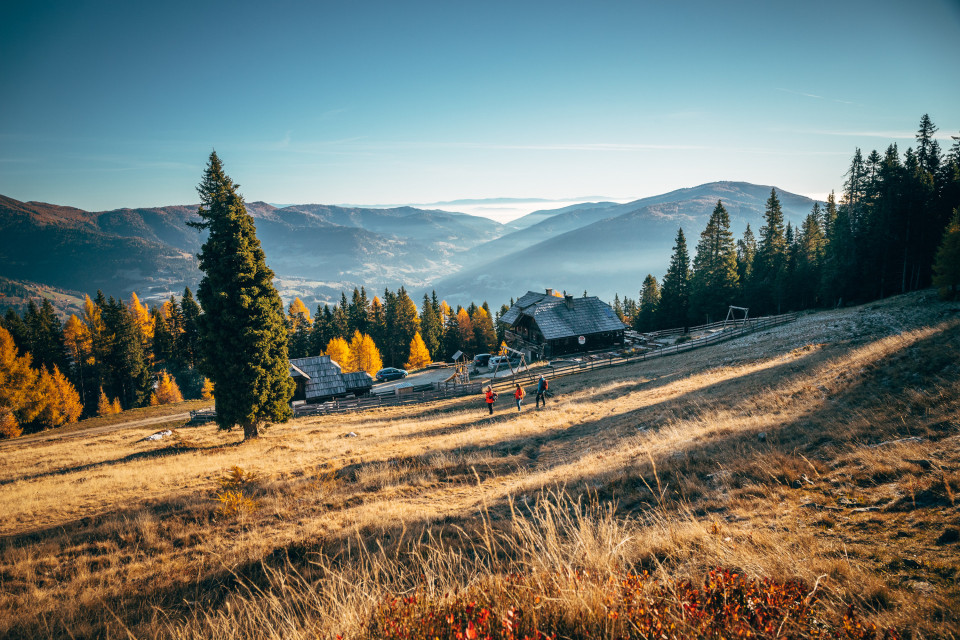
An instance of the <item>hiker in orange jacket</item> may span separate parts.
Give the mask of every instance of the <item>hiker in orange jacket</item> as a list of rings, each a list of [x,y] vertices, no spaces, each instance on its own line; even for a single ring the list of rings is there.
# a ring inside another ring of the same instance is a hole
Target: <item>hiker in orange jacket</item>
[[[490,415],[493,415],[493,409],[494,403],[499,395],[493,391],[492,386],[488,386],[485,391],[485,400],[489,409]]]
[[[516,401],[518,412],[522,411],[521,410],[522,399],[525,397],[525,393],[520,384],[516,384],[516,389],[514,395]]]

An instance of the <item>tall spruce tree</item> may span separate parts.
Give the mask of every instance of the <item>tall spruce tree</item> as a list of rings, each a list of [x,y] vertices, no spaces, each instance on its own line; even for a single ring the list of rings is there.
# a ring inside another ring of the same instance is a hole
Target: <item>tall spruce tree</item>
[[[842,306],[854,297],[855,285],[850,276],[856,271],[854,244],[854,238],[851,228],[847,206],[843,205],[837,208],[837,213],[830,226],[830,232],[827,236],[827,243],[822,270],[822,296],[826,304],[836,307]]]
[[[799,308],[808,308],[819,304],[819,284],[822,278],[821,271],[825,246],[825,239],[820,228],[820,219],[819,204],[815,203],[811,212],[805,219],[802,225],[796,246],[795,258],[796,260],[791,281],[791,288]]]
[[[146,340],[135,318],[122,300],[116,300],[111,296],[101,307],[104,332],[103,350],[99,359],[103,387],[110,396],[119,399],[123,407],[127,409],[145,406],[149,403],[152,381],[147,361]]]
[[[725,316],[728,306],[738,301],[738,281],[735,243],[731,232],[729,214],[719,200],[706,227],[701,235],[693,265],[690,281],[690,316],[692,323],[709,322]]]
[[[351,301],[347,309],[348,321],[348,329],[351,335],[358,330],[361,334],[368,334],[369,330],[369,304],[366,293],[365,288],[360,289],[354,288]]]
[[[749,288],[749,284],[752,279],[752,271],[757,249],[756,239],[748,222],[742,238],[737,241],[737,269],[741,290],[742,299],[748,300],[752,297]]]
[[[333,336],[331,327],[333,320],[333,316],[329,306],[325,304],[322,307],[318,305],[310,335],[310,356],[318,356],[323,352],[328,342]]]
[[[749,288],[751,294],[750,307],[755,308],[762,313],[772,312],[781,313],[786,289],[788,252],[782,208],[775,190],[771,189],[771,194],[767,201],[764,215],[765,223],[759,231],[760,235],[752,272],[752,284]]]
[[[420,329],[420,321],[416,305],[406,292],[405,288],[401,285],[393,301],[392,312],[388,313],[388,318],[391,322],[387,340],[393,358],[391,366],[400,366],[407,361],[411,342]]]
[[[679,228],[670,262],[662,284],[660,295],[660,303],[658,308],[659,326],[671,328],[686,326],[688,321],[689,298],[690,262],[685,238],[682,228]],[[631,313],[629,299],[625,297],[624,302],[624,317],[630,319]]]
[[[954,210],[953,216],[944,233],[935,257],[933,284],[938,287],[941,297],[948,300],[957,298],[960,293],[960,208]]]
[[[204,312],[198,319],[203,371],[215,386],[216,420],[219,428],[227,430],[239,425],[243,430],[245,440],[258,437],[267,422],[284,422],[292,415],[289,403],[296,385],[290,376],[283,303],[272,282],[274,274],[266,265],[264,253],[256,236],[253,219],[247,212],[242,198],[237,192],[238,186],[225,173],[216,152],[212,152],[198,191],[202,202],[197,212],[201,222],[192,223],[196,228],[208,231],[208,237],[199,254],[200,268],[205,274],[196,293]]]
[[[192,368],[196,368],[199,362],[200,354],[199,319],[201,312],[200,306],[196,301],[190,289],[186,287],[180,303],[180,310],[182,314],[182,331],[180,335],[178,349],[185,364]]]
[[[442,327],[439,315],[429,295],[425,293],[423,299],[420,316],[420,327],[421,337],[432,359],[437,359],[441,356],[442,348]],[[436,299],[435,291],[432,299]]]
[[[339,304],[334,305],[333,312],[333,319],[332,326],[334,337],[340,337],[348,341],[351,337],[349,312],[347,299],[345,293],[341,291],[341,299]]]
[[[656,279],[652,274],[648,274],[644,280],[640,292],[640,305],[639,310],[634,320],[634,327],[638,332],[645,332],[652,331],[658,328],[657,315],[661,297],[660,288]]]
[[[836,199],[834,191],[831,191],[827,198],[826,204],[822,212],[821,228],[825,237],[829,236],[833,224],[837,216],[837,210]]]

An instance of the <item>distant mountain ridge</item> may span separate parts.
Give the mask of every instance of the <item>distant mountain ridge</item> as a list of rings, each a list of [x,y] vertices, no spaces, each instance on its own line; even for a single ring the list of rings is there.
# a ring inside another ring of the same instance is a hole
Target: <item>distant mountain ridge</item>
[[[700,234],[718,201],[722,201],[730,216],[732,232],[739,238],[749,222],[756,235],[763,222],[763,212],[773,187],[742,182],[713,182],[627,203],[608,206],[588,204],[572,207],[529,226],[479,246],[475,251],[484,257],[456,274],[441,279],[433,286],[450,299],[483,299],[500,300],[521,295],[527,290],[551,287],[579,295],[583,290],[610,301],[616,293],[636,298],[643,279],[649,273],[661,280],[668,263],[678,228],[683,228],[692,260]],[[786,221],[798,225],[813,207],[815,200],[777,189]],[[523,244],[518,237],[527,237],[531,243]]]
[[[245,204],[256,225],[258,237],[281,284],[310,303],[338,299],[341,290],[365,285],[373,289],[404,284],[415,288],[459,269],[458,255],[503,233],[502,225],[490,220],[453,212],[428,211],[405,207],[390,209],[348,208],[324,205],[297,205],[280,208],[259,201]],[[196,218],[197,204],[94,212],[37,202],[22,202],[0,195],[0,275],[69,289],[126,296],[135,289],[144,300],[182,292],[184,286],[195,287],[201,277],[196,258],[205,236],[186,224]]]
[[[278,207],[262,202],[246,203],[283,297],[300,296],[311,308],[321,302],[338,300],[341,292],[365,285],[371,295],[403,285],[416,297],[433,288],[453,305],[485,300],[496,306],[531,289],[551,287],[578,294],[584,290],[609,300],[615,292],[634,297],[647,272],[661,278],[669,258],[677,228],[683,226],[692,256],[700,233],[719,198],[730,213],[734,233],[739,237],[748,222],[758,232],[771,187],[742,182],[713,182],[623,204],[602,201],[536,211],[504,225],[487,218],[462,213],[410,207],[370,208],[312,204]],[[185,223],[196,218],[197,204],[94,212],[38,202],[22,202],[0,195],[0,277],[30,281],[64,289],[127,297],[133,289],[144,299],[159,299],[197,285],[201,276],[195,258],[205,237]],[[797,225],[813,206],[814,200],[777,189],[786,218]]]

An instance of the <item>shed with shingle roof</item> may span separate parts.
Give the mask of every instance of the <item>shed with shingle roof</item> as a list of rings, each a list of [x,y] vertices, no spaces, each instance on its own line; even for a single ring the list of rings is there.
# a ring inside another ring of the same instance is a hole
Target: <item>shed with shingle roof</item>
[[[499,320],[505,327],[505,339],[511,347],[526,352],[528,357],[553,357],[567,353],[599,349],[623,343],[625,326],[607,304],[594,297],[556,296],[550,288],[544,293],[529,291],[518,299]]]
[[[369,392],[374,383],[374,379],[365,371],[360,371],[343,374],[343,377],[346,389],[348,393],[353,393],[358,395]]]
[[[297,383],[297,391],[294,396],[294,400],[305,400],[309,402],[316,402],[348,394],[347,388],[340,365],[327,356],[316,356],[314,357],[291,359],[290,364],[291,375]]]

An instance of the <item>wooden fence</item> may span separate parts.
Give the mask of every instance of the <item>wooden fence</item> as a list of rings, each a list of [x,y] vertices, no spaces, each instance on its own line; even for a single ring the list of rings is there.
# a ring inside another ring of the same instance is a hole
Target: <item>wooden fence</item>
[[[482,391],[482,386],[480,382],[473,382],[468,384],[437,388],[433,385],[422,385],[418,387],[413,387],[410,391],[398,393],[371,394],[354,398],[334,399],[325,403],[299,405],[294,408],[295,417],[362,411],[375,408],[410,405],[448,398],[470,395],[479,395]]]
[[[492,384],[495,389],[507,387],[512,388],[518,383],[524,386],[531,384],[542,375],[549,378],[556,378],[588,371],[633,363],[683,352],[714,344],[790,322],[796,319],[797,314],[778,315],[739,321],[737,328],[728,329],[682,343],[656,347],[633,356],[621,357],[610,354],[604,357],[583,360],[566,364],[544,366],[512,376],[486,380],[483,384]],[[720,322],[691,328],[689,332],[700,332],[721,329],[725,323]],[[656,337],[683,333],[682,328],[665,332],[657,332]]]
[[[629,364],[683,352],[714,344],[790,322],[796,319],[797,313],[736,321],[736,327],[715,332],[710,335],[682,343],[653,348],[632,356],[622,357],[609,354],[604,357],[587,357],[582,361],[565,364],[540,366],[514,375],[473,382],[465,385],[455,385],[444,383],[415,386],[408,391],[400,393],[369,394],[355,398],[341,398],[322,403],[298,405],[294,407],[294,416],[299,417],[354,412],[383,407],[414,405],[437,400],[472,395],[480,396],[484,387],[490,383],[496,389],[513,388],[518,382],[522,386],[532,385],[542,374],[550,379],[601,369]],[[212,408],[191,412],[191,422],[212,420],[214,415]],[[724,328],[723,321],[691,328],[689,332],[701,332]],[[649,337],[662,337],[683,333],[682,328],[645,335]]]

